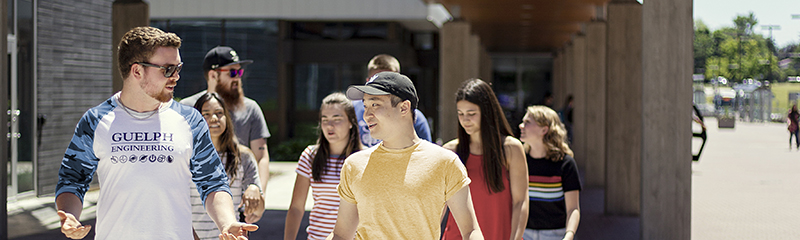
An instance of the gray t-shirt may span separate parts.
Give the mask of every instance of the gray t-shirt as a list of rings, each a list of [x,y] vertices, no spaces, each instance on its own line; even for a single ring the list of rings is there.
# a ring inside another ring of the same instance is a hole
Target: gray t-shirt
[[[234,127],[235,133],[240,144],[250,147],[250,141],[262,138],[268,138],[272,135],[269,132],[263,113],[256,101],[245,97],[244,102],[244,108],[240,108],[235,111],[230,112]],[[183,99],[180,102],[181,104],[188,105],[193,107],[198,99],[208,91],[205,90]]]

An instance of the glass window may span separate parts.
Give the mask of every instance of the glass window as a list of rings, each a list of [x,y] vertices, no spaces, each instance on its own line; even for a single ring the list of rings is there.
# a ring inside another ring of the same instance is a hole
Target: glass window
[[[224,44],[235,49],[242,59],[249,59],[255,61],[246,67],[243,83],[244,92],[246,96],[255,100],[260,103],[262,109],[277,109],[278,89],[278,66],[277,62],[278,44],[278,26],[276,21],[258,20],[235,21],[227,20],[224,23],[225,34]]]
[[[181,80],[175,90],[175,96],[179,98],[187,97],[207,89],[207,85],[202,68],[202,63],[207,51],[218,45],[226,45],[235,49],[242,59],[249,59],[255,62],[246,68],[243,85],[246,96],[258,102],[264,110],[277,110],[278,89],[277,70],[277,60],[278,26],[277,21],[269,20],[151,20],[151,26],[175,33],[182,38],[181,55],[184,65],[181,75]]]
[[[184,64],[183,68],[180,74],[181,78],[176,87],[174,92],[176,97],[182,98],[190,96],[196,93],[207,89],[206,81],[203,75],[202,64],[206,52],[212,48],[221,44],[222,34],[222,22],[219,20],[204,20],[200,21],[184,20],[177,21],[171,20],[166,22],[166,27],[162,26],[154,25],[154,27],[159,27],[163,30],[175,33],[182,39],[182,44],[180,50],[182,60]],[[159,23],[159,21],[153,21],[153,23]]]
[[[298,64],[295,68],[295,96],[296,110],[317,110],[322,99],[328,94],[336,90],[336,66],[333,64],[322,64],[313,63],[309,64]]]
[[[350,85],[357,84],[364,84],[366,77],[366,67],[361,64],[354,63],[336,64],[310,63],[308,64],[299,64],[295,66],[295,82],[294,80],[296,110],[318,110],[322,99],[331,93],[339,91],[344,92]]]

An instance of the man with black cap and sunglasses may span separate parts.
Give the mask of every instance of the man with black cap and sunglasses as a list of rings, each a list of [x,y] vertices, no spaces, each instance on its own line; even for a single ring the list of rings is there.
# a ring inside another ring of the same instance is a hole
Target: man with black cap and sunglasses
[[[242,85],[242,79],[244,72],[244,66],[254,62],[250,60],[242,60],[235,50],[227,46],[216,46],[206,54],[202,65],[208,89],[181,100],[182,104],[193,106],[199,97],[208,92],[216,93],[224,100],[233,122],[235,133],[240,144],[247,146],[252,150],[258,163],[258,170],[261,181],[262,191],[266,188],[269,177],[269,156],[266,139],[271,137],[263,113],[257,102],[244,96]],[[253,198],[252,194],[245,192],[245,198]],[[259,194],[262,198],[267,199],[263,194]],[[257,214],[260,216],[263,212]]]
[[[83,206],[83,198],[95,174],[100,184],[95,235],[96,239],[170,239],[179,240],[192,238],[192,228],[189,185],[195,183],[208,213],[222,231],[219,239],[240,239],[233,236],[256,230],[257,226],[236,221],[227,175],[213,145],[208,128],[199,112],[172,100],[182,64],[179,49],[182,40],[176,35],[151,27],[138,27],[126,32],[118,46],[118,66],[124,80],[122,90],[99,105],[88,110],[78,122],[74,134],[62,160],[56,192],[57,213],[61,220],[61,231],[70,239],[83,239],[92,227],[82,225],[79,221]]]
[[[329,239],[438,239],[440,234],[440,223],[445,205],[449,207],[460,229],[464,239],[483,239],[473,208],[468,186],[470,182],[465,167],[454,152],[419,138],[414,128],[414,111],[418,104],[418,98],[414,85],[408,77],[394,72],[382,72],[375,75],[366,85],[350,86],[345,94],[352,100],[363,100],[365,106],[364,119],[373,138],[383,140],[378,145],[355,153],[346,159],[340,174],[341,179],[337,189],[341,199],[335,228]]]

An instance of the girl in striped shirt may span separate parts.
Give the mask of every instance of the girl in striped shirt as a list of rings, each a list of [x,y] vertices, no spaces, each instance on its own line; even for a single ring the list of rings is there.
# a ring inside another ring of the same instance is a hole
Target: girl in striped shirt
[[[354,109],[352,103],[341,93],[336,92],[326,96],[322,101],[320,112],[319,131],[320,135],[315,145],[308,146],[301,155],[298,162],[297,173],[291,204],[288,210],[285,222],[284,240],[295,240],[305,209],[305,201],[307,197],[309,185],[312,189],[314,204],[309,219],[309,225],[307,229],[308,239],[325,239],[333,230],[336,221],[340,199],[336,188],[339,182],[341,169],[346,157],[355,152],[362,149],[358,136],[358,128]]]
[[[221,159],[228,177],[233,201],[231,208],[245,207],[244,215],[246,223],[253,223],[259,221],[265,208],[260,186],[257,164],[254,156],[250,149],[237,143],[233,124],[224,102],[220,97],[212,93],[206,93],[198,99],[194,106],[203,116],[208,127],[213,144]],[[192,223],[195,234],[195,239],[219,239],[220,233],[215,224],[206,212],[195,185],[192,184],[190,190],[192,205]]]
[[[524,143],[529,173],[529,217],[523,239],[528,240],[573,240],[580,220],[579,195],[581,188],[578,170],[571,150],[567,142],[566,131],[556,112],[548,107],[544,106],[529,106],[520,126],[520,140]]]

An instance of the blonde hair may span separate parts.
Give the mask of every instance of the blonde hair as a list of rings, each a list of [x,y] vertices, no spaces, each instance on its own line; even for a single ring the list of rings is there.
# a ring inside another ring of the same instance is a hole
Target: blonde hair
[[[394,57],[390,55],[386,54],[380,54],[373,57],[369,62],[367,67],[369,72],[378,71],[383,71],[400,72],[400,64],[398,60]]]
[[[557,113],[549,107],[538,105],[527,107],[527,113],[538,126],[550,128],[543,138],[543,142],[546,148],[546,158],[556,162],[562,160],[565,155],[575,156],[567,143],[567,132]],[[526,153],[530,150],[531,146],[526,142],[524,146]]]

